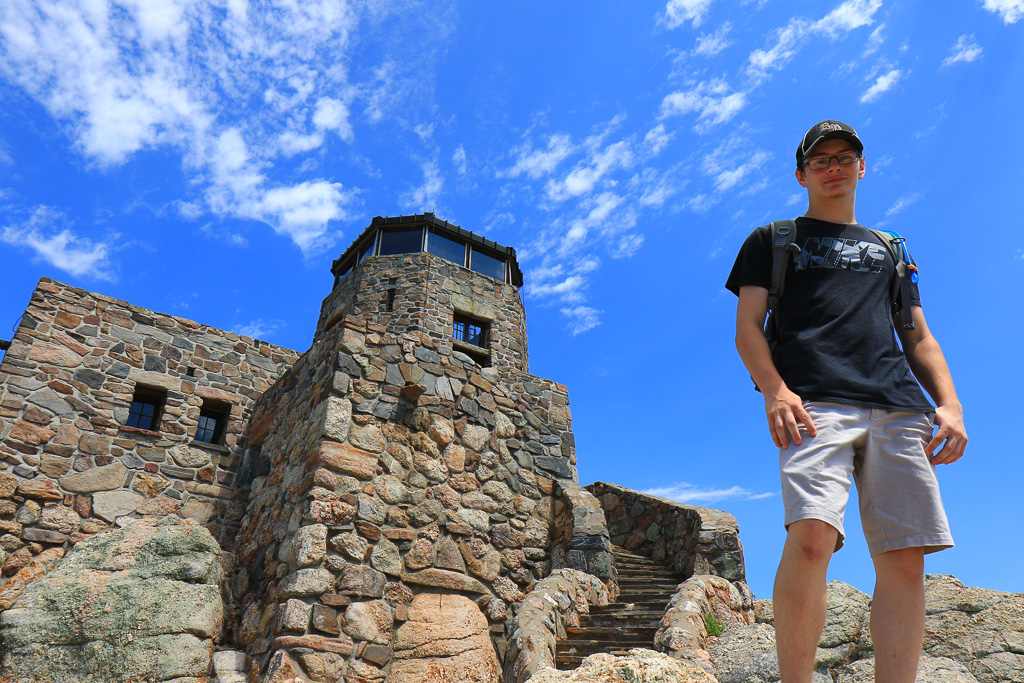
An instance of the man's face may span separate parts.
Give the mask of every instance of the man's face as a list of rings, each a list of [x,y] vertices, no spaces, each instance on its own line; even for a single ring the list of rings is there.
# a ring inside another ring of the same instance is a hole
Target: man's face
[[[796,178],[801,185],[807,188],[811,198],[820,199],[832,199],[854,194],[859,179],[863,178],[866,169],[864,159],[860,158],[853,165],[841,166],[836,159],[832,159],[828,169],[814,170],[806,166],[796,171]],[[840,139],[831,139],[818,144],[811,154],[804,158],[805,163],[811,159],[832,157],[847,152],[857,152],[856,148],[848,141]]]

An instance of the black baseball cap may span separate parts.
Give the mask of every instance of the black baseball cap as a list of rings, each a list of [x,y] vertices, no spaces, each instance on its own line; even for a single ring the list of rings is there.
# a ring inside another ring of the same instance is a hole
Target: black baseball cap
[[[859,153],[863,151],[863,145],[856,132],[851,126],[842,122],[833,120],[825,120],[811,127],[806,133],[796,151],[796,164],[799,169],[803,160],[819,143],[829,139],[843,139],[849,141]]]

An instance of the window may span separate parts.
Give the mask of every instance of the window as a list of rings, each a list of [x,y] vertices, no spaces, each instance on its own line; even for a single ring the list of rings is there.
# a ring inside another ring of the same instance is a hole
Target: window
[[[421,228],[407,230],[395,230],[382,232],[380,236],[380,245],[378,251],[378,255],[388,255],[397,254],[414,253],[422,251],[422,236],[423,232]]]
[[[483,323],[455,313],[453,320],[453,337],[458,340],[466,343],[481,347],[486,345],[487,326]]]
[[[133,395],[126,426],[151,431],[158,431],[162,410],[165,400],[166,394],[163,390],[141,386],[137,386]]]
[[[204,400],[201,409],[194,440],[206,443],[222,445],[225,429],[230,411],[230,405],[222,402]]]
[[[427,251],[459,265],[464,265],[465,261],[465,245],[461,243],[432,231],[428,234],[428,240]]]
[[[386,312],[390,312],[394,310],[394,305],[396,292],[396,288],[388,288],[387,293],[385,307]]]
[[[474,271],[491,277],[504,282],[505,280],[505,261],[488,255],[474,248],[471,251],[471,256],[470,269]]]

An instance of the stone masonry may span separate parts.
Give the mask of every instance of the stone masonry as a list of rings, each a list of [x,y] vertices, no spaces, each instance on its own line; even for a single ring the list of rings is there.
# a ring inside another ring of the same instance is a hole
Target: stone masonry
[[[32,653],[47,650],[22,625],[53,620],[38,581],[51,574],[71,583],[88,548],[114,548],[111,533],[130,539],[177,517],[212,536],[220,567],[203,575],[205,592],[218,581],[221,615],[187,664],[190,675],[256,682],[465,681],[496,683],[525,656],[521,612],[531,591],[566,607],[552,572],[587,588],[570,600],[582,611],[587,600],[609,601],[618,593],[611,543],[671,564],[683,580],[696,570],[742,582],[742,551],[731,515],[669,503],[608,484],[579,487],[567,387],[529,374],[527,338],[515,252],[426,214],[375,219],[333,266],[334,286],[325,299],[311,347],[303,354],[45,279],[38,284],[0,368],[0,614],[0,666],[45,672]],[[124,676],[155,681],[153,653],[133,652],[133,627],[125,626]],[[153,395],[160,396],[158,420],[149,429],[128,426],[130,407]],[[181,624],[181,617],[153,604],[148,624]],[[199,434],[214,407],[225,420],[217,438]],[[68,680],[106,680],[101,666],[69,675]],[[145,642],[171,642],[181,634],[150,628]],[[411,253],[393,253],[401,239]],[[133,610],[124,600],[110,609]],[[161,555],[160,541],[146,550]]]

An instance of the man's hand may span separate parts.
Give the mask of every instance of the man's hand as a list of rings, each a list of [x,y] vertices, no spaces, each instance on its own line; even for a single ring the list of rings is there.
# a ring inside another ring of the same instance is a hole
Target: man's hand
[[[925,448],[925,452],[929,457],[931,463],[935,465],[952,463],[959,459],[964,454],[968,439],[964,423],[962,407],[958,403],[954,405],[940,405],[936,410],[935,424],[938,428]],[[934,452],[941,444],[942,448],[933,456]]]
[[[813,436],[817,434],[816,428],[810,416],[803,407],[800,397],[787,388],[781,387],[775,394],[765,394],[766,412],[770,431],[775,445],[781,448],[788,448],[790,444],[790,436],[796,445],[803,444],[798,422],[806,427],[808,435]]]

